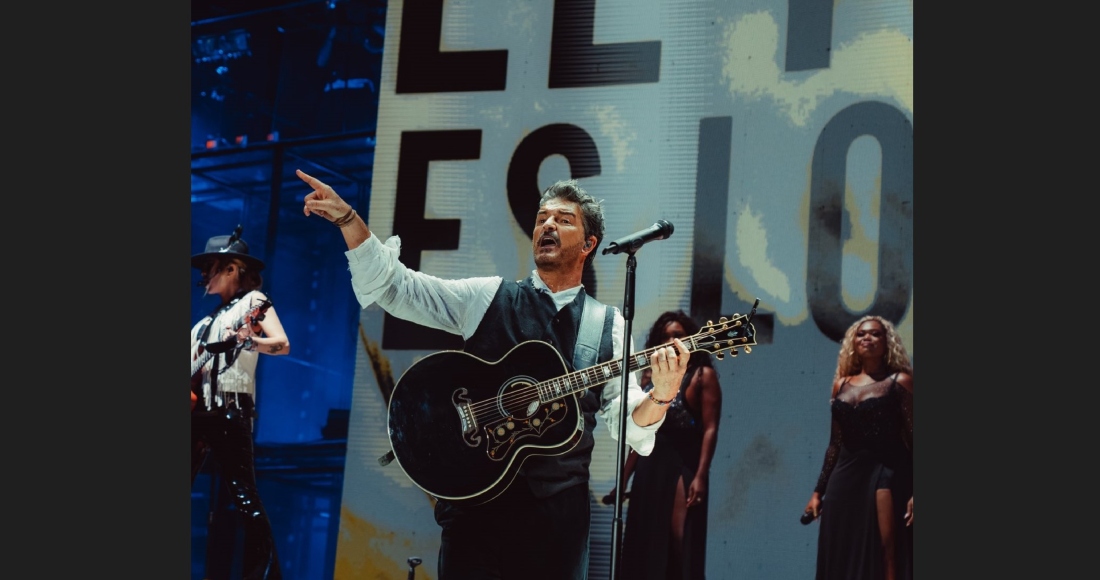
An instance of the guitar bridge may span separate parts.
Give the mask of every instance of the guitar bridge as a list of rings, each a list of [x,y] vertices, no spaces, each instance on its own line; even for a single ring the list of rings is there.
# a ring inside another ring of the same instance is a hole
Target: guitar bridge
[[[458,414],[463,434],[471,434],[477,430],[476,420],[471,412],[469,404],[456,405],[455,408]]]
[[[482,439],[478,433],[477,421],[473,411],[471,402],[466,395],[466,389],[458,389],[452,395],[451,402],[458,415],[461,429],[461,438],[469,447],[478,447]]]

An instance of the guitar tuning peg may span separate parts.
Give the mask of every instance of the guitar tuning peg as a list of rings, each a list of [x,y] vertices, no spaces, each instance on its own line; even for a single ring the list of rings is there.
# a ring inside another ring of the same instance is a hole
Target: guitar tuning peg
[[[724,353],[721,351],[719,351],[715,353],[715,358],[720,361],[724,359]]]
[[[713,326],[713,321],[708,319],[707,322],[707,326]]]
[[[728,320],[725,316],[721,316],[719,320],[720,323],[724,323],[728,322]]]
[[[746,353],[751,353],[752,351],[751,347],[747,346],[745,346],[744,349]]]

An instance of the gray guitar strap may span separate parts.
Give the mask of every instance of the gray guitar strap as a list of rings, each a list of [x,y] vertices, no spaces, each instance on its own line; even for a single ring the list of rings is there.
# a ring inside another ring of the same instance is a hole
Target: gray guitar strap
[[[607,308],[604,304],[600,303],[591,296],[586,294],[573,360],[575,370],[582,370],[594,366],[598,359],[598,355],[604,327],[604,322]]]

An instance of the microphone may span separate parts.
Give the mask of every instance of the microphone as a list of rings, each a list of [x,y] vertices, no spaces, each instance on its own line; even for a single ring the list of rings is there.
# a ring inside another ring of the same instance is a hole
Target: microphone
[[[625,251],[634,252],[646,243],[653,241],[666,239],[671,236],[674,230],[674,225],[665,220],[658,220],[653,226],[622,238],[612,242],[601,253],[605,255],[610,253],[617,254]]]
[[[803,525],[807,525],[812,522],[815,518],[812,512],[804,512],[800,518],[800,523]]]
[[[233,232],[228,239],[225,248],[227,249],[231,248],[234,243],[240,239],[243,231],[243,226],[239,223]]]

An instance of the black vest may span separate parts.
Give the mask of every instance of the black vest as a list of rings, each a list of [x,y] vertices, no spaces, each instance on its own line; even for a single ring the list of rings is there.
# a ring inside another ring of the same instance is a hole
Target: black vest
[[[567,372],[573,372],[573,357],[586,295],[582,288],[573,301],[559,311],[549,293],[535,288],[529,278],[518,282],[503,281],[476,331],[465,343],[464,351],[488,361],[499,360],[519,343],[531,340],[539,340],[550,344],[557,349],[568,367]],[[603,385],[588,390],[578,397],[584,423],[584,431],[578,444],[565,454],[554,456],[531,456],[523,463],[514,485],[520,485],[519,480],[525,480],[536,497],[545,497],[589,480],[589,467],[594,440],[593,432],[596,424],[596,413],[600,407]],[[613,358],[611,308],[607,309],[597,363],[605,362]]]

